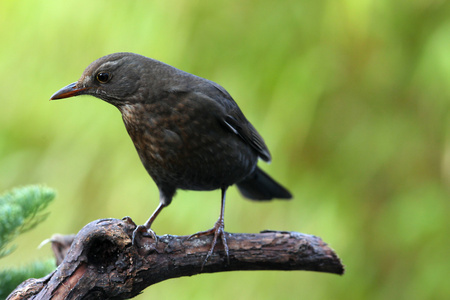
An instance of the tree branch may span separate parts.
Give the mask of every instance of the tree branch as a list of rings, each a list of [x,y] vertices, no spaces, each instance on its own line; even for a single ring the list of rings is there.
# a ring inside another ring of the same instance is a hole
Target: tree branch
[[[265,231],[258,234],[227,234],[229,250],[229,263],[220,243],[202,269],[203,263],[212,243],[212,236],[203,236],[187,240],[187,236],[173,236],[169,235],[159,236],[157,243],[150,237],[141,236],[133,246],[130,239],[135,225],[128,217],[122,220],[112,219],[97,220],[86,225],[76,236],[69,251],[59,267],[52,273],[41,279],[29,279],[18,286],[7,299],[49,299],[53,297],[57,299],[125,299],[135,296],[148,286],[167,279],[198,274],[238,270],[304,270],[342,274],[344,269],[339,259],[332,249],[318,237],[295,232],[275,231]],[[62,246],[56,247],[52,247],[58,250],[59,255],[64,252]],[[58,239],[52,239],[53,243],[59,243]],[[63,240],[67,246],[67,240]]]

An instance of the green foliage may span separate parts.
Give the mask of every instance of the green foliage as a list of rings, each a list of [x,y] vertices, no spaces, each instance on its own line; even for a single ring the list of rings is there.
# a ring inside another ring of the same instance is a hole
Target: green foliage
[[[32,278],[41,278],[47,275],[55,269],[55,259],[50,259],[40,262],[34,262],[28,265],[14,268],[8,268],[4,270],[0,270],[0,299],[4,299],[21,283],[27,279]]]
[[[43,186],[36,185],[17,188],[0,196],[0,258],[5,256],[11,253],[14,247],[9,245],[13,240],[21,234],[33,228],[40,223],[47,217],[48,213],[43,213],[43,211],[54,198],[55,194],[54,190]],[[11,291],[20,283],[29,278],[39,278],[44,276],[54,269],[54,259],[41,262],[35,262],[29,265],[12,268],[7,268],[0,271],[0,299],[6,298]]]
[[[53,199],[55,196],[55,192],[50,188],[39,186],[26,186],[28,187],[16,188],[0,196],[0,258],[10,253],[13,248],[7,246],[10,242],[20,234],[25,232],[33,228],[44,220],[48,214],[42,212]]]

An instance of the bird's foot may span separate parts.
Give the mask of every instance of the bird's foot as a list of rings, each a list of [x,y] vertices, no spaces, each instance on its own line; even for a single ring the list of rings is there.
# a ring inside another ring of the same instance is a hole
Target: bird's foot
[[[212,254],[217,243],[218,238],[220,237],[227,257],[227,261],[229,265],[230,263],[229,254],[229,250],[226,239],[224,228],[224,223],[222,219],[220,219],[216,222],[214,227],[206,231],[198,232],[189,236],[186,240],[188,240],[192,238],[193,237],[199,237],[201,236],[214,234],[214,236],[211,247],[202,265],[202,270],[208,260]]]
[[[132,245],[135,245],[137,235],[140,233],[142,236],[151,237],[157,242],[157,237],[153,230],[149,228],[148,228],[144,225],[136,225],[136,224],[129,216],[125,216],[127,217],[122,218],[123,221],[131,225],[136,227],[133,232],[132,235]]]
[[[148,237],[152,237],[155,241],[155,243],[158,243],[158,241],[157,237],[155,233],[152,229],[148,228],[144,225],[138,225],[133,232],[132,237],[132,245],[136,245],[136,239],[138,234],[140,234],[143,236]]]

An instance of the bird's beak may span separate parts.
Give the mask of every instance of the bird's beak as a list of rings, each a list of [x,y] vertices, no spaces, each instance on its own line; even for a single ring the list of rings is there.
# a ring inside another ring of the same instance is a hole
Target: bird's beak
[[[78,88],[76,84],[78,83],[74,82],[59,90],[51,96],[50,100],[54,100],[72,97],[77,95],[84,94],[87,89],[88,88]]]

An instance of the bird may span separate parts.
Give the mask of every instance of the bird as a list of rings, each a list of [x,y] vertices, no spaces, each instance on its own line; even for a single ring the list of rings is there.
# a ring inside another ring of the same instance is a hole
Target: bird
[[[292,199],[291,193],[257,166],[258,159],[270,163],[271,155],[262,137],[247,119],[237,104],[226,90],[217,83],[189,73],[157,60],[138,54],[127,52],[120,52],[104,56],[92,62],[84,71],[78,80],[62,88],[52,95],[50,101],[82,95],[93,96],[113,105],[120,111],[124,124],[144,167],[156,184],[159,191],[159,204],[145,224],[137,226],[133,233],[133,243],[139,233],[157,238],[151,227],[156,218],[164,208],[170,204],[177,190],[194,190],[198,191],[221,190],[221,207],[219,217],[213,228],[189,236],[213,235],[211,247],[205,259],[205,263],[212,254],[219,238],[229,261],[228,247],[224,229],[224,213],[226,193],[227,189],[234,184],[245,198],[258,201],[277,199]]]

